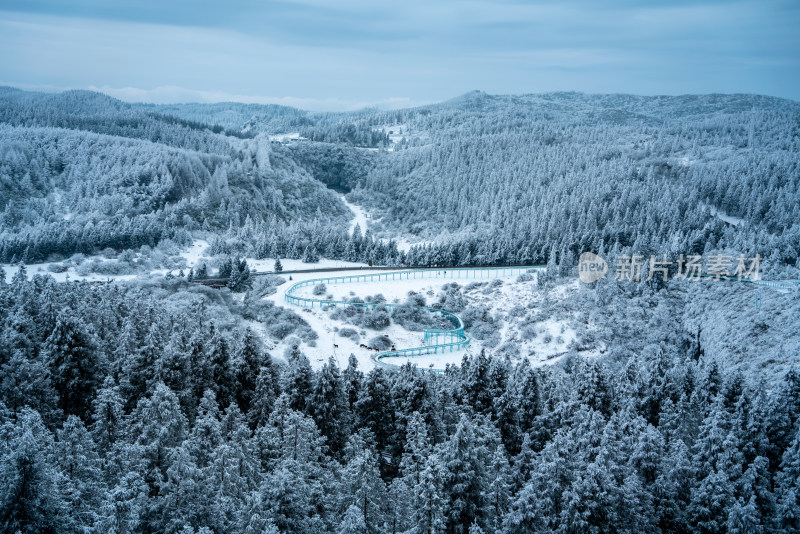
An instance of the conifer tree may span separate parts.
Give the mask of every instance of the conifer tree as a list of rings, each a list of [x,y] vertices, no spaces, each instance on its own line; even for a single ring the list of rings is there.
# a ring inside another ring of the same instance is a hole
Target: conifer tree
[[[50,365],[54,386],[59,396],[60,406],[65,413],[88,417],[91,399],[99,385],[100,363],[94,341],[85,325],[79,320],[67,314],[59,318],[55,328],[44,343],[46,358]]]

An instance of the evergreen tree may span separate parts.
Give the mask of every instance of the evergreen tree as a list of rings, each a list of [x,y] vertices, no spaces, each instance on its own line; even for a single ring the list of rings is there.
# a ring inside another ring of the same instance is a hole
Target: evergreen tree
[[[315,263],[319,262],[319,255],[316,248],[313,244],[309,244],[305,249],[303,253],[302,260],[305,263]]]
[[[340,524],[338,532],[340,534],[363,534],[367,532],[367,526],[364,520],[364,515],[361,509],[354,504],[348,507]]]
[[[133,348],[131,353],[122,354],[122,367],[121,388],[128,399],[128,405],[134,405],[141,398],[147,394],[154,378],[155,364],[162,351],[164,343],[159,322],[154,322],[149,329],[143,344],[137,348]],[[135,327],[132,320],[129,326],[132,336],[136,336]]]
[[[210,383],[206,386],[213,390],[219,403],[223,405],[229,404],[233,397],[234,391],[234,373],[232,367],[229,340],[217,329],[211,339],[209,348],[208,359],[210,367]]]
[[[0,369],[2,376],[0,380],[0,390],[3,400],[12,412],[17,412],[26,406],[35,409],[49,426],[55,426],[64,414],[59,407],[59,396],[54,387],[51,375],[51,367],[47,365],[42,357],[27,357],[22,350],[15,350],[12,356]]]
[[[234,365],[236,369],[236,381],[235,392],[236,400],[242,412],[247,413],[253,400],[256,388],[256,382],[263,366],[271,373],[272,365],[271,356],[262,354],[258,338],[251,328],[247,328],[237,349],[234,359]]]
[[[800,532],[800,481],[800,444],[800,423],[795,426],[794,437],[789,448],[784,452],[781,463],[780,470],[776,477],[776,492],[778,500],[777,506],[776,527],[779,531],[792,532]]]
[[[355,411],[355,406],[360,394],[362,382],[364,377],[363,373],[358,368],[358,361],[354,354],[351,353],[348,359],[348,364],[343,373],[344,390],[347,406],[352,415]]]
[[[66,314],[59,318],[55,328],[45,342],[44,347],[47,362],[49,361],[55,389],[59,396],[60,407],[65,413],[88,417],[91,399],[100,381],[100,363],[94,342],[85,325],[79,320]]]
[[[206,468],[212,460],[213,451],[223,440],[219,409],[214,392],[207,389],[200,402],[197,415],[192,429],[185,444],[188,453],[192,456],[194,463],[200,469]]]
[[[389,444],[389,440],[393,432],[392,426],[393,410],[390,385],[382,368],[376,366],[367,376],[363,384],[360,397],[355,406],[358,417],[358,425],[366,428],[374,435],[379,452],[385,450]]]
[[[299,349],[297,345],[293,345],[291,349],[287,352],[288,368],[283,376],[283,391],[287,394],[291,409],[302,412],[306,412],[310,401],[313,384],[313,373],[308,358]]]
[[[133,425],[131,429],[131,439],[135,446],[136,461],[141,463],[139,468],[143,476],[149,498],[142,513],[141,519],[145,529],[163,530],[162,518],[159,511],[159,502],[155,497],[166,483],[168,470],[174,458],[171,453],[182,444],[186,436],[187,421],[181,412],[177,396],[162,383],[158,383],[150,396],[139,401],[133,415]]]
[[[380,476],[377,459],[373,451],[369,448],[360,452],[346,464],[342,474],[343,496],[346,507],[356,506],[360,511],[367,533],[376,533],[381,532],[385,518],[385,497],[386,489],[383,481]]]
[[[428,534],[441,533],[445,528],[445,513],[446,515],[444,492],[442,485],[442,474],[436,465],[439,457],[433,456],[420,475],[420,483],[412,489],[418,497],[419,507],[415,513],[415,520],[417,532]]]
[[[275,382],[275,376],[271,368],[265,367],[261,367],[257,379],[253,398],[247,415],[251,427],[255,428],[262,425],[267,421],[275,403],[277,391],[277,386]]]
[[[346,404],[342,379],[335,361],[332,356],[317,375],[310,401],[310,412],[323,436],[327,437],[327,442],[333,453],[337,453],[343,448],[348,432],[346,421]]]
[[[77,416],[69,415],[58,435],[58,439],[54,447],[55,461],[65,475],[60,481],[60,492],[65,498],[72,524],[90,527],[102,522],[100,511],[105,492],[102,468],[102,463],[91,435]]]
[[[457,429],[449,441],[443,444],[440,455],[443,472],[443,494],[446,499],[446,527],[448,532],[466,534],[473,523],[482,524],[487,513],[487,490],[484,472],[485,466],[478,455],[481,446],[476,437],[473,425],[466,416],[462,416]]]
[[[110,376],[105,379],[102,387],[93,401],[92,422],[91,429],[94,440],[101,455],[105,454],[113,448],[117,441],[123,434],[124,422],[123,401],[113,380]]]
[[[0,527],[3,532],[27,532],[56,533],[65,531],[74,527],[70,517],[68,505],[64,501],[59,488],[63,475],[51,459],[50,452],[53,448],[52,434],[45,428],[38,414],[30,409],[23,409],[19,415],[13,429],[3,429],[8,441],[2,445],[0,467],[3,483],[1,490]]]

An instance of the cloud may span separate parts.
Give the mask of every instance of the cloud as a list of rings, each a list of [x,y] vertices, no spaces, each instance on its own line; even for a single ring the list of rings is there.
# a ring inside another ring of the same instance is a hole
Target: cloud
[[[446,99],[477,88],[494,93],[524,93],[564,90],[650,94],[722,92],[750,92],[800,99],[800,4],[778,0],[653,0],[566,1],[459,0],[387,2],[308,0],[233,0],[233,4],[199,0],[108,2],[97,0],[6,0],[0,13],[0,78],[16,85],[98,87],[123,99],[159,102],[231,100],[290,104],[309,109],[352,109],[365,106],[394,107],[391,95],[400,95],[408,105]]]

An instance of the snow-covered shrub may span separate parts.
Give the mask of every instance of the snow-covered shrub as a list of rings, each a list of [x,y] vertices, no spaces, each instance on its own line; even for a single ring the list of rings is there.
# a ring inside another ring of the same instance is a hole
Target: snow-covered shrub
[[[369,346],[376,348],[383,351],[391,349],[392,343],[389,337],[384,335],[372,337],[369,341]]]
[[[388,327],[391,323],[389,314],[383,309],[375,309],[377,310],[365,313],[361,322],[362,326],[375,330],[381,330]]]
[[[392,319],[398,324],[411,331],[419,331],[439,323],[424,306],[425,301],[422,296],[415,294],[410,294],[405,303],[395,306],[392,311]]]
[[[525,309],[523,306],[519,305],[515,305],[515,306],[511,308],[508,312],[508,317],[511,319],[518,317],[523,317],[525,313]]]
[[[536,329],[534,325],[526,325],[520,329],[520,334],[523,340],[529,341],[536,338],[537,334]]]
[[[519,357],[520,353],[519,345],[515,343],[507,342],[499,346],[495,351],[495,356],[507,356],[513,359]]]
[[[63,263],[52,263],[48,265],[47,269],[49,272],[56,273],[62,273],[67,271],[69,267]]]
[[[93,271],[92,272],[92,267],[90,262],[83,262],[75,268],[76,273],[80,276],[86,276],[90,275]]]
[[[313,295],[318,296],[324,295],[327,290],[327,288],[325,284],[321,283],[316,285],[313,289]]]
[[[439,301],[437,307],[451,311],[457,312],[462,310],[466,307],[467,302],[462,293],[460,287],[457,283],[452,283],[450,284],[445,284],[439,298]]]
[[[341,328],[338,332],[339,336],[347,338],[352,340],[353,342],[358,343],[360,338],[356,330],[352,328]]]
[[[304,323],[304,324],[296,328],[295,333],[309,345],[320,336],[308,325]]]
[[[117,261],[101,261],[95,260],[89,264],[93,273],[109,275],[118,275],[131,274],[135,273],[135,266]]]
[[[472,291],[479,288],[485,284],[485,282],[471,282],[464,287],[464,292]]]
[[[281,321],[267,326],[267,330],[270,335],[276,338],[281,340],[285,338],[295,330],[295,326],[289,322],[285,321]]]
[[[136,261],[136,255],[134,251],[130,249],[126,249],[126,250],[122,252],[119,256],[118,260],[121,262],[132,264]]]
[[[68,261],[73,265],[77,266],[81,264],[85,261],[86,258],[84,254],[78,253],[77,254],[73,254],[69,259]]]

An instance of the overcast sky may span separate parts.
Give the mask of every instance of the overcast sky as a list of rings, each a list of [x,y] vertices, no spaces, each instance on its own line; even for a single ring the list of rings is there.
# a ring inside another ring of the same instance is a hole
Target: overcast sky
[[[497,0],[285,0],[158,0],[3,0],[0,4],[0,84],[42,89],[93,88],[125,100],[163,103],[233,101],[286,104],[314,110],[343,110],[367,106],[400,107],[443,100],[476,89],[492,93],[534,93],[561,90],[644,94],[725,93],[758,93],[800,100],[800,0],[693,1],[573,0],[532,2]]]

